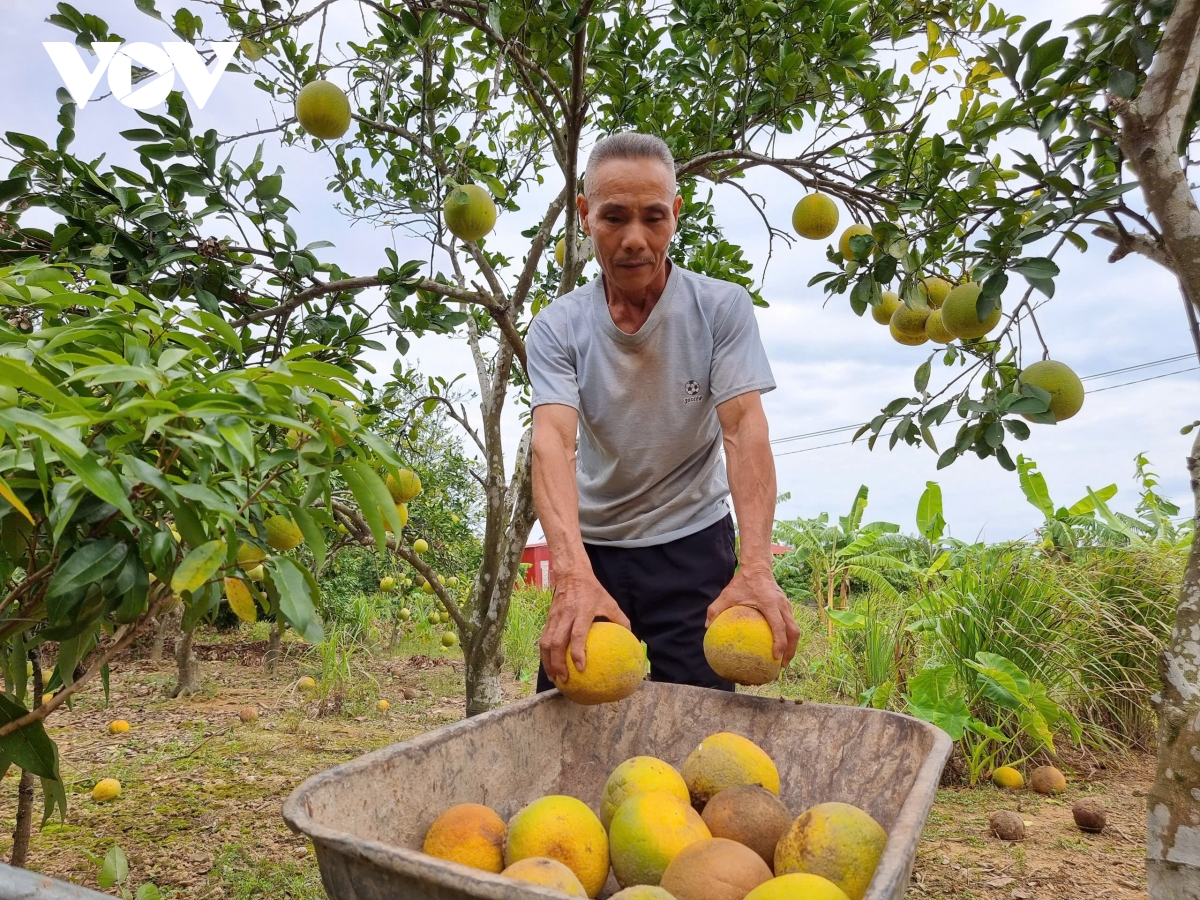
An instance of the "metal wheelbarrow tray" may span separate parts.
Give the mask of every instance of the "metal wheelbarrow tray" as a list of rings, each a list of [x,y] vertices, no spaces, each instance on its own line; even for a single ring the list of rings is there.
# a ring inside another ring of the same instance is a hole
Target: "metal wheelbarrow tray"
[[[677,767],[706,736],[728,730],[757,742],[775,761],[781,777],[781,798],[795,816],[819,802],[840,801],[862,807],[888,831],[888,843],[865,900],[901,900],[908,884],[922,830],[952,743],[938,728],[903,715],[879,710],[787,701],[646,681],[630,698],[614,704],[583,707],[552,691],[376,751],[309,778],[288,797],[282,810],[288,826],[313,840],[326,892],[332,900],[467,900],[523,900],[561,898],[558,892],[429,857],[420,852],[427,829],[438,815],[454,804],[469,802],[488,804],[506,821],[527,803],[547,794],[567,794],[581,799],[596,812],[608,774],[621,762],[635,755],[658,756]],[[616,884],[611,876],[602,897]]]

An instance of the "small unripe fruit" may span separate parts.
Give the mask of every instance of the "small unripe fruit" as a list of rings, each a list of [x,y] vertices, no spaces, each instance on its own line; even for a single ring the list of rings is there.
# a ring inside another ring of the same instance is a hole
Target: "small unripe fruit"
[[[441,642],[444,647],[449,648],[455,646],[458,642],[458,638],[456,633],[452,631],[447,631],[442,637]]]
[[[422,538],[418,538],[413,544],[413,551],[420,555],[428,552],[429,546],[426,540]]]

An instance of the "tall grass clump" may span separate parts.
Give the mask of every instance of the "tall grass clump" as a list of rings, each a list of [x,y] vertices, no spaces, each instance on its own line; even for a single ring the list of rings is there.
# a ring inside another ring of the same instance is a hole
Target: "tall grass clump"
[[[524,585],[513,593],[502,641],[502,650],[505,664],[516,679],[527,682],[536,676],[540,660],[538,642],[547,617],[553,595],[553,591]]]

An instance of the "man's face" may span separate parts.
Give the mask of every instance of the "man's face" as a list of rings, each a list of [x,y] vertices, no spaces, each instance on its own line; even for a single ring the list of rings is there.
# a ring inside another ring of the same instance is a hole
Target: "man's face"
[[[607,160],[588,173],[589,196],[579,196],[578,205],[583,230],[592,240],[597,260],[607,280],[619,290],[632,293],[644,291],[665,271],[668,248],[676,227],[682,200],[674,191],[674,180],[662,162],[653,158]]]

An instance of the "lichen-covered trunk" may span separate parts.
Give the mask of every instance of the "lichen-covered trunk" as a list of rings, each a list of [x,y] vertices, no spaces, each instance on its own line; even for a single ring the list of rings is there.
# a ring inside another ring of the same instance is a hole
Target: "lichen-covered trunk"
[[[193,635],[190,630],[182,633],[176,645],[177,683],[172,692],[172,697],[186,696],[196,693],[199,689],[199,670],[198,661],[193,651],[192,646]]]
[[[264,663],[267,673],[272,676],[277,675],[279,662],[282,654],[281,647],[281,639],[283,624],[280,614],[269,632],[268,647],[264,657]]]
[[[1172,635],[1159,660],[1163,691],[1156,697],[1158,710],[1158,760],[1156,778],[1147,796],[1148,828],[1147,856],[1149,896],[1157,900],[1195,900],[1200,897],[1200,432],[1187,461],[1197,525],[1181,590]]]

